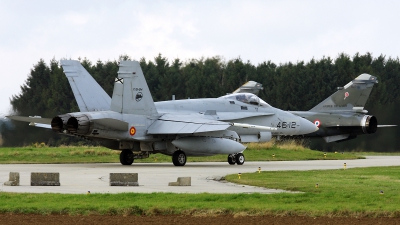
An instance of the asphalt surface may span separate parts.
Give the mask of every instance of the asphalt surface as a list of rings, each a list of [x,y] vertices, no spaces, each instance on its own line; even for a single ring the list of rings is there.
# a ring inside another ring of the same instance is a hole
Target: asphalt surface
[[[354,160],[329,160],[295,161],[255,162],[245,162],[245,164],[240,166],[230,166],[227,162],[221,163],[203,162],[205,163],[188,163],[183,167],[176,167],[171,163],[135,163],[130,166],[123,166],[117,163],[70,164],[4,164],[0,165],[0,191],[8,192],[47,193],[69,193],[84,194],[89,191],[92,193],[116,193],[127,192],[148,193],[159,192],[182,193],[258,193],[270,193],[285,192],[282,190],[270,189],[248,186],[238,185],[222,181],[218,181],[222,177],[229,174],[256,172],[260,166],[262,171],[310,170],[342,169],[345,162],[348,168],[363,167],[390,166],[400,166],[400,156],[370,156],[366,159]],[[60,173],[60,186],[30,186],[30,178],[31,172],[56,172]],[[138,178],[139,186],[110,186],[109,181],[109,173],[138,173]],[[3,186],[4,182],[8,181],[9,177],[9,172],[20,172],[20,186]],[[191,186],[168,186],[168,183],[176,181],[178,177],[191,177]]]

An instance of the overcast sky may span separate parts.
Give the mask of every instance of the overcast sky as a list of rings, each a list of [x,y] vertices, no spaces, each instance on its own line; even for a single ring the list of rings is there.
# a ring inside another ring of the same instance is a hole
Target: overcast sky
[[[400,17],[400,1],[287,1],[283,0],[279,1],[207,1],[203,0],[193,1],[121,1],[89,1],[83,0],[53,1],[36,1],[0,0],[0,115],[8,114],[10,109],[9,99],[20,92],[20,87],[25,81],[33,66],[41,59],[48,63],[52,59],[87,57],[92,62],[118,59],[119,55],[126,54],[135,59],[145,58],[151,60],[160,53],[171,60],[178,57],[183,60],[205,57],[220,56],[227,60],[239,57],[245,61],[249,61],[255,64],[270,60],[276,64],[288,62],[307,61],[313,58],[319,59],[325,56],[335,57],[342,52],[352,55],[358,52],[362,55],[369,51],[376,57],[382,55],[398,58],[400,50],[400,31],[399,27]]]

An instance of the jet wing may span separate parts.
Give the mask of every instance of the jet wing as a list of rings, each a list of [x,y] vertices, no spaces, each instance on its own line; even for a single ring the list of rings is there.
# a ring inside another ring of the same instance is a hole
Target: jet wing
[[[195,133],[215,131],[224,130],[231,126],[228,122],[222,122],[214,120],[200,118],[193,115],[175,115],[167,114],[162,116],[151,125],[148,129],[148,134],[191,134]]]
[[[232,126],[245,128],[248,129],[261,130],[266,131],[264,130],[272,131],[277,129],[275,128],[263,126],[259,126],[248,124],[241,124],[228,122],[216,121],[218,120],[205,119],[195,115],[177,115],[165,114],[153,123],[148,129],[148,134],[190,134],[206,132],[226,130],[228,128]]]
[[[242,112],[238,113],[226,112],[219,112],[216,114],[219,120],[235,120],[245,118],[254,117],[265,116],[269,116],[274,115],[274,113],[256,112]]]
[[[231,123],[232,126],[246,129],[250,129],[260,131],[275,131],[278,129],[274,127],[261,126],[249,124],[239,123]]]

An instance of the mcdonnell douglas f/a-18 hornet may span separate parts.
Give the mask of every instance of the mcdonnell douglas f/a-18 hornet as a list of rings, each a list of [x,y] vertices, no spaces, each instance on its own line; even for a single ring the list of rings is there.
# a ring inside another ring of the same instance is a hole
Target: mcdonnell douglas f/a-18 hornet
[[[68,79],[81,112],[67,113],[50,118],[9,116],[10,119],[28,122],[34,126],[50,128],[57,133],[82,137],[99,142],[102,145],[114,150],[120,150],[120,161],[122,165],[131,165],[136,158],[146,158],[153,153],[160,153],[172,156],[172,161],[175,166],[185,166],[187,156],[207,156],[219,154],[228,154],[228,164],[242,165],[245,160],[243,152],[247,147],[240,143],[257,142],[268,142],[273,136],[302,135],[317,131],[318,127],[312,122],[293,114],[273,107],[252,93],[235,93],[216,98],[175,100],[158,102],[154,103],[139,62],[135,61],[120,61],[118,75],[115,80],[112,98],[100,87],[78,61],[70,60],[61,60],[61,64]]]
[[[378,83],[377,77],[367,74],[361,74],[343,87],[338,87],[337,91],[319,104],[308,111],[289,111],[292,113],[313,122],[320,129],[314,132],[294,137],[303,137],[322,138],[327,142],[340,142],[356,138],[357,135],[366,134],[372,134],[376,132],[378,128],[398,126],[396,125],[378,125],[377,118],[372,115],[367,115],[368,111],[363,109],[375,83]],[[254,81],[249,81],[234,92],[258,94],[258,91],[263,89],[261,84]]]

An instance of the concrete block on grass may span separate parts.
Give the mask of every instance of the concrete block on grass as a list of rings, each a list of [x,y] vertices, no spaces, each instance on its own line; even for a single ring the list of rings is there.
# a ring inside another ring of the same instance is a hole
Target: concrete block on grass
[[[59,173],[46,173],[32,172],[31,175],[31,186],[60,186]]]
[[[7,181],[3,184],[6,186],[19,186],[20,182],[20,177],[19,172],[10,172],[9,175],[9,181]]]
[[[110,173],[110,186],[139,186],[138,179],[138,173]]]
[[[175,182],[171,182],[170,181],[169,186],[191,186],[191,177],[178,177],[177,181]]]

